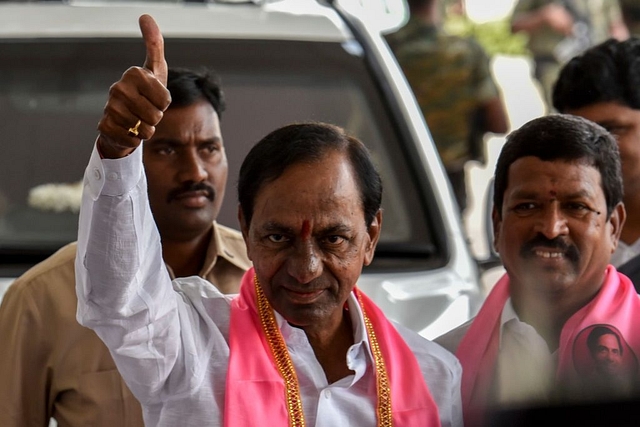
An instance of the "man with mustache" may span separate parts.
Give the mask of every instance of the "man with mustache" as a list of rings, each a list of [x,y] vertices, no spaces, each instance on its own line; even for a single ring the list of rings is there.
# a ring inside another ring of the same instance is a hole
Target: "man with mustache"
[[[143,427],[140,405],[124,383],[107,348],[94,332],[77,323],[74,266],[76,243],[72,243],[31,269],[13,283],[4,297],[0,311],[0,426],[47,427],[52,417],[60,427],[101,426]],[[227,162],[220,127],[220,117],[225,108],[223,94],[216,76],[209,72],[173,68],[168,73],[168,90],[171,96],[171,103],[156,126],[154,136],[144,142],[144,165],[153,217],[138,220],[155,221],[162,239],[162,258],[171,277],[201,276],[211,282],[224,294],[237,293],[242,275],[251,265],[240,233],[215,222],[223,201],[227,179]],[[118,180],[97,170],[91,172],[106,188]],[[121,85],[112,87],[112,97],[119,97],[130,88]],[[141,127],[131,122],[132,132],[142,132]]]
[[[457,355],[463,367],[462,392],[465,426],[484,425],[490,411],[563,402],[585,394],[575,392],[580,386],[572,355],[573,344],[582,330],[595,324],[606,323],[616,327],[635,353],[640,352],[637,325],[640,320],[640,300],[630,280],[610,265],[610,258],[616,248],[626,215],[622,199],[622,184],[620,160],[615,139],[604,128],[583,118],[567,115],[551,115],[531,121],[509,135],[499,157],[495,171],[493,210],[494,244],[502,259],[506,273],[495,285],[475,318],[436,340]]]
[[[148,54],[143,67],[130,68],[116,85],[130,87],[124,100],[110,95],[85,179],[87,185],[81,208],[76,266],[79,322],[95,330],[109,348],[124,379],[142,403],[146,426],[225,426],[229,427],[278,426],[461,426],[460,366],[454,356],[438,345],[393,322],[357,287],[363,267],[372,263],[382,224],[382,180],[365,145],[335,125],[314,122],[296,123],[276,129],[253,146],[242,163],[238,181],[238,220],[253,267],[243,277],[239,295],[230,300],[196,276],[172,281],[159,265],[160,238],[152,222],[144,220],[149,214],[141,162],[140,138],[149,138],[168,103],[164,41],[154,18],[144,14],[139,21]],[[94,168],[123,177],[112,186],[103,185],[90,173]],[[140,135],[130,135],[127,125],[141,119]]]

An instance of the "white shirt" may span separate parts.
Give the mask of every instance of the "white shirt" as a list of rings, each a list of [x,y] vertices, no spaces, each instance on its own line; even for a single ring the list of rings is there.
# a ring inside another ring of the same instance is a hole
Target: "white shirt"
[[[509,297],[502,312],[500,335],[500,349],[498,358],[496,403],[502,406],[534,403],[541,404],[548,403],[550,394],[553,389],[553,384],[557,363],[557,352],[551,353],[546,342],[533,327],[519,319]]]
[[[199,277],[177,279],[172,283],[163,264],[160,240],[149,206],[140,148],[121,160],[100,159],[95,146],[85,173],[76,265],[78,304],[77,318],[82,325],[92,328],[108,346],[127,385],[141,402],[146,426],[221,426],[229,355],[228,337],[231,300]],[[354,342],[347,354],[347,365],[355,373],[329,385],[303,330],[289,326],[277,312],[276,317],[298,376],[303,406],[307,425],[322,427],[347,426],[375,426],[375,381],[370,350],[360,309],[352,294],[348,303],[354,327]],[[397,324],[398,330],[414,353],[430,391],[438,407],[443,426],[462,426],[460,390],[461,368],[456,358],[442,347]]]

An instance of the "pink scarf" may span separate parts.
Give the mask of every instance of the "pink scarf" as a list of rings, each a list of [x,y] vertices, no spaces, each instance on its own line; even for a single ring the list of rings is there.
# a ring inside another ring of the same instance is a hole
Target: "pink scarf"
[[[625,367],[637,374],[637,363],[636,355],[640,355],[640,334],[637,329],[640,324],[640,299],[631,281],[610,265],[606,270],[604,285],[593,300],[576,312],[565,324],[561,332],[556,377],[558,383],[576,390],[580,390],[580,382],[593,367],[586,343],[588,334],[595,326],[606,326],[618,333],[622,342]],[[462,397],[465,425],[479,425],[484,417],[489,395],[494,378],[499,345],[500,320],[504,306],[509,296],[509,277],[505,274],[496,284],[461,342],[456,353],[463,367],[462,388]]]
[[[254,286],[254,269],[250,268],[242,278],[240,295],[232,301],[230,325],[230,357],[227,378],[224,423],[226,427],[252,427],[265,424],[265,419],[272,426],[289,426],[289,416],[285,403],[285,388],[283,379],[275,364],[274,358],[260,323]],[[375,304],[360,292],[363,308],[373,325],[386,365],[391,392],[392,418],[395,426],[440,426],[438,410],[424,380],[419,366],[411,350],[393,326]]]

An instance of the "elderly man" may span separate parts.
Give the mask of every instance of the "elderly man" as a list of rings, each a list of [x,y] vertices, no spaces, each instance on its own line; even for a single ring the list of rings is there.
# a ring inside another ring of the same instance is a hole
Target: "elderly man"
[[[10,287],[0,306],[0,408],[0,425],[4,427],[48,426],[51,417],[61,426],[104,426],[141,427],[143,423],[140,405],[123,382],[106,347],[93,331],[79,325],[76,319],[76,299],[74,268],[76,244],[72,243],[27,272]],[[214,75],[175,68],[168,73],[168,87],[173,101],[156,127],[154,135],[144,146],[144,168],[149,183],[148,192],[153,213],[147,220],[157,224],[162,240],[162,256],[172,277],[199,275],[213,283],[222,293],[237,293],[243,273],[251,266],[241,234],[215,222],[223,200],[227,178],[227,163],[218,119],[225,108],[220,86]]]
[[[483,425],[487,411],[530,405],[544,405],[570,399],[600,398],[598,387],[584,387],[574,363],[574,350],[582,331],[596,324],[611,324],[631,346],[625,352],[628,358],[635,358],[640,353],[640,337],[637,327],[640,317],[640,300],[628,278],[620,274],[609,263],[625,220],[619,156],[615,140],[605,129],[585,119],[567,115],[551,115],[533,120],[508,136],[496,165],[493,219],[495,244],[507,273],[496,283],[476,318],[436,340],[457,354],[463,368],[462,392],[466,426]]]
[[[169,102],[162,37],[154,19],[144,14],[139,21],[148,52],[144,68],[130,68],[111,92],[96,147],[85,176],[85,192],[81,214],[76,273],[78,277],[79,322],[94,329],[109,347],[126,382],[142,403],[146,426],[203,425],[252,426],[264,424],[302,426],[373,425],[461,425],[459,383],[461,372],[457,360],[443,348],[388,321],[379,309],[355,287],[363,266],[371,263],[381,228],[381,181],[363,144],[332,125],[314,123],[291,125],[274,131],[253,148],[242,165],[238,184],[240,226],[254,268],[244,275],[239,297],[229,299],[197,277],[171,281],[162,265],[159,237],[150,216],[139,145],[152,135]],[[104,184],[99,175],[117,178]]]

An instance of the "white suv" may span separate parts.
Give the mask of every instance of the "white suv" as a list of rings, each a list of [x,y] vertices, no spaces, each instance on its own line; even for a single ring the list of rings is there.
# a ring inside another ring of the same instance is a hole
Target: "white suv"
[[[474,316],[482,299],[478,266],[466,245],[452,194],[424,121],[403,76],[380,34],[380,27],[338,8],[308,0],[261,1],[257,4],[235,0],[223,2],[105,2],[68,0],[64,2],[4,2],[0,4],[0,101],[2,152],[0,172],[0,276],[5,286],[26,269],[76,237],[77,222],[75,182],[80,181],[91,150],[109,86],[131,65],[141,64],[145,53],[136,18],[145,12],[155,17],[165,37],[166,58],[171,67],[212,67],[221,77],[228,105],[221,122],[230,167],[227,200],[218,221],[236,228],[235,182],[241,160],[250,147],[268,132],[289,122],[313,120],[331,122],[344,127],[368,144],[381,172],[384,185],[382,237],[373,264],[366,269],[359,286],[378,303],[388,316],[432,339]]]

